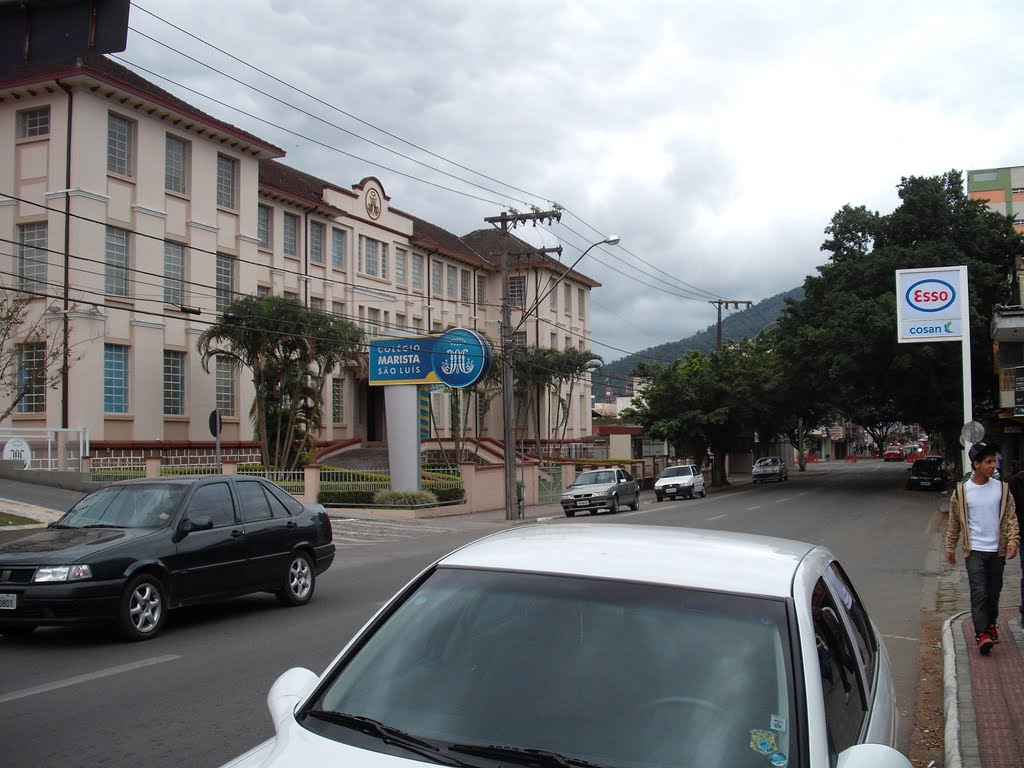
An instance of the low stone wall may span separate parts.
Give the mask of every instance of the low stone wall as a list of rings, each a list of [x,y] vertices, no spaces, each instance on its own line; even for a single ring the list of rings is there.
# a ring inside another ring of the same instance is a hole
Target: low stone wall
[[[14,461],[0,461],[0,478],[82,492],[89,492],[100,487],[106,483],[91,481],[88,475],[78,472],[66,471],[28,470],[21,468],[21,463]]]

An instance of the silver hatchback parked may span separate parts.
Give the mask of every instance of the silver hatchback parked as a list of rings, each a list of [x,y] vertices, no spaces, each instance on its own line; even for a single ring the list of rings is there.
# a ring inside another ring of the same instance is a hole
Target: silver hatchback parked
[[[581,472],[561,496],[561,503],[565,516],[573,517],[577,511],[587,511],[594,515],[601,509],[607,509],[612,513],[616,513],[622,505],[628,505],[631,510],[639,509],[639,485],[629,472],[619,467]]]
[[[753,482],[758,483],[770,481],[780,481],[788,480],[788,469],[784,461],[779,456],[767,456],[758,459],[754,465],[752,472]]]

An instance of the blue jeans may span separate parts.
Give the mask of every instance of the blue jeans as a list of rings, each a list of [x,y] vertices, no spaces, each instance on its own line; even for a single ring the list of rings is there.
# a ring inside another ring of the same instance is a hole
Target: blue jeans
[[[976,636],[986,631],[988,627],[997,623],[1000,596],[1006,559],[994,552],[973,551],[966,559],[966,563],[970,592],[971,613]]]

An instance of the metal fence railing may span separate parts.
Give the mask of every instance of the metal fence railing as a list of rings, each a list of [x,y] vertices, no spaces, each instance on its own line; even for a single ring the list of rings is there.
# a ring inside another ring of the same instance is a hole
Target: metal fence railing
[[[267,470],[260,468],[246,468],[240,467],[237,472],[238,475],[262,477],[280,486],[289,493],[296,496],[302,496],[305,492],[305,475],[304,470]]]
[[[146,466],[144,457],[113,457],[99,456],[91,458],[89,463],[90,479],[95,482],[114,482],[122,480],[141,478],[146,477]]]
[[[194,476],[199,476],[217,474],[221,474],[221,467],[213,465],[166,465],[161,465],[160,472],[161,477]]]

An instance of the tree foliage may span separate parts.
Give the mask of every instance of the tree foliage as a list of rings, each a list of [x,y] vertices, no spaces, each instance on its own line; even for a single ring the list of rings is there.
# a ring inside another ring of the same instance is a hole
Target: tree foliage
[[[264,465],[293,470],[314,445],[324,422],[322,395],[327,377],[340,367],[363,364],[364,333],[355,324],[328,314],[308,310],[292,298],[247,296],[235,300],[220,318],[199,337],[198,345],[204,370],[209,371],[209,361],[216,356],[231,360],[252,371],[255,396],[250,414],[261,449]]]
[[[61,380],[62,370],[61,364],[65,348],[60,336],[48,337],[46,331],[47,312],[42,312],[34,321],[30,321],[32,296],[3,288],[0,292],[0,401],[7,404],[0,413],[0,421],[6,419],[29,393],[56,389]],[[22,356],[27,345],[43,345],[41,355]]]
[[[998,304],[1013,303],[1012,279],[1015,258],[1022,252],[1022,242],[1009,217],[990,211],[983,202],[969,199],[964,192],[960,172],[954,170],[938,176],[903,178],[898,187],[900,206],[885,216],[859,207],[845,206],[832,217],[822,249],[830,255],[827,263],[805,281],[803,300],[789,302],[780,319],[779,350],[788,369],[797,375],[803,389],[885,441],[894,422],[919,423],[929,432],[941,434],[946,445],[956,445],[962,420],[961,345],[953,343],[898,344],[897,340],[895,270],[966,265],[968,270],[974,412],[980,416],[994,413],[998,397],[993,369],[993,350],[988,328],[992,310]]]

